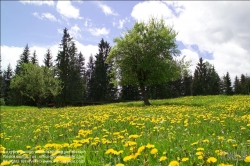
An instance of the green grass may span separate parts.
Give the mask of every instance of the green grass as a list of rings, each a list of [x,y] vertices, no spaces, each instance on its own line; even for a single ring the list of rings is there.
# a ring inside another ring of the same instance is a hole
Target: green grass
[[[3,152],[1,161],[13,159],[12,164],[27,165],[49,165],[63,165],[61,162],[71,160],[68,165],[102,166],[107,165],[112,166],[120,163],[126,166],[137,166],[148,165],[153,166],[168,165],[175,161],[184,166],[197,165],[202,165],[206,166],[224,164],[228,164],[242,166],[249,165],[248,161],[250,157],[250,96],[222,96],[206,96],[186,97],[164,100],[151,100],[152,106],[144,106],[142,101],[136,102],[122,103],[93,106],[61,108],[47,108],[39,109],[35,107],[1,107],[1,151]],[[16,151],[23,150],[25,154],[21,154]],[[58,150],[59,154],[51,155]],[[188,161],[184,161],[187,157]]]

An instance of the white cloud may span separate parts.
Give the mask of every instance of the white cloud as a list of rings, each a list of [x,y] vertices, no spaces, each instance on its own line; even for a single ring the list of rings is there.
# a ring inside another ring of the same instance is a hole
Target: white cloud
[[[177,40],[183,42],[183,44],[187,46],[196,45],[200,52],[209,53],[213,56],[209,61],[206,56],[202,58],[215,65],[214,66],[221,77],[228,71],[232,79],[237,73],[237,75],[249,73],[250,69],[250,49],[249,45],[250,41],[250,33],[249,29],[250,25],[250,20],[246,16],[250,15],[250,2],[245,1],[241,2],[237,1],[230,2],[220,1],[215,2],[201,1],[190,2],[186,1],[176,1],[174,2],[166,1],[160,2],[148,1],[142,2],[134,6],[131,16],[136,20],[148,20],[149,16],[152,15],[159,17],[162,15],[168,25],[174,25],[174,29],[178,32]],[[188,54],[195,55],[190,52],[185,52]],[[197,54],[198,50],[196,50]]]
[[[44,1],[40,0],[41,1],[33,0],[26,0],[24,1],[20,1],[21,3],[26,4],[31,4],[40,6],[43,5],[54,6],[54,4],[55,4],[53,0]]]
[[[104,26],[103,28],[99,29],[101,28],[89,28],[88,30],[92,35],[97,36],[104,35],[108,35],[110,31],[110,30],[105,28]]]
[[[54,15],[53,15],[50,13],[43,13],[42,15],[46,18],[50,20],[51,21],[55,21],[56,23],[57,20]]]
[[[72,5],[70,1],[58,1],[56,7],[57,10],[62,16],[68,18],[81,19],[83,18],[79,16],[80,14],[79,9],[78,9]]]
[[[81,30],[78,26],[77,24],[75,25],[74,26],[70,28],[69,33],[73,38],[78,39],[76,38],[81,38],[82,37],[80,33],[81,31]]]
[[[135,5],[132,11],[131,16],[138,21],[147,21],[149,17],[154,16],[152,17],[163,18],[170,18],[174,17],[174,13],[173,15],[172,10],[167,7],[163,2],[157,1],[148,1],[144,2],[140,2],[139,4]]]
[[[197,64],[199,61],[199,57],[198,53],[189,49],[185,49],[181,50],[180,58],[179,56],[178,59],[180,59],[184,57],[185,55],[185,61],[191,61],[191,65],[190,69],[192,73],[193,74]]]
[[[35,12],[34,11],[33,16],[34,16],[40,19],[44,19],[44,18],[49,20],[53,22],[62,22],[58,19],[56,19],[56,17],[50,13],[42,13],[40,16],[39,13]]]
[[[87,63],[88,63],[90,55],[92,54],[93,56],[97,54],[99,49],[98,46],[92,45],[84,45],[77,41],[75,41],[76,46],[78,50],[79,53],[80,51],[83,55],[85,59],[85,67]]]
[[[119,15],[113,11],[110,7],[105,4],[99,3],[99,6],[105,14],[106,15],[116,15],[114,16]]]
[[[121,29],[123,28],[124,23],[129,22],[131,21],[126,17],[125,19],[119,20],[119,24],[118,28]],[[113,23],[113,25],[114,25],[114,24]]]

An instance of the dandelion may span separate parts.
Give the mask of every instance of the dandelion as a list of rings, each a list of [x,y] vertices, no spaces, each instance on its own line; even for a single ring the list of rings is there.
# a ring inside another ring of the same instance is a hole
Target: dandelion
[[[204,148],[197,148],[197,151],[204,151]]]
[[[138,148],[138,153],[141,153],[143,150],[144,152],[145,146],[142,146]]]
[[[37,154],[42,154],[46,152],[43,150],[38,150],[34,152]]]
[[[233,164],[226,164],[222,163],[217,166],[233,166]]]
[[[186,158],[182,158],[182,162],[185,162],[189,160],[189,158],[185,157]]]
[[[134,158],[132,155],[128,155],[130,156],[125,156],[123,159],[124,162],[126,162]]]
[[[116,164],[116,166],[123,166],[125,165],[121,163],[117,163],[119,164]]]
[[[165,156],[161,156],[159,160],[160,162],[163,161],[164,161],[168,158]]]
[[[28,149],[30,149],[32,147],[28,145],[28,146],[25,147]]]
[[[139,135],[130,135],[129,138],[132,139],[136,139],[140,137]]]
[[[3,166],[10,165],[12,162],[12,160],[8,161],[3,161],[0,165]]]
[[[203,156],[198,156],[198,159],[201,160],[203,159]]]
[[[245,156],[247,157],[243,160],[246,162],[250,162],[250,156]]]
[[[198,156],[203,155],[203,152],[196,152],[197,157]]]
[[[194,146],[192,145],[197,145],[198,143],[199,142],[195,142],[190,145]]]
[[[155,155],[156,154],[158,153],[158,150],[155,148],[151,150],[150,153]]]
[[[217,159],[213,157],[209,157],[207,160],[208,163],[213,163],[217,162]]]
[[[173,162],[172,160],[169,164],[169,166],[179,166],[179,162],[175,160]]]
[[[146,146],[146,148],[150,149],[155,147],[154,146],[154,145],[148,143]]]

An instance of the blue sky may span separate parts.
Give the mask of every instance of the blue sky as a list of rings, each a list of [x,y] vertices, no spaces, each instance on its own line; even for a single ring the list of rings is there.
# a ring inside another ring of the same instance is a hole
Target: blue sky
[[[177,37],[177,43],[181,52],[181,57],[186,56],[186,60],[192,60],[192,64],[191,71],[193,72],[199,57],[203,57],[207,61],[214,65],[220,76],[223,76],[228,71],[232,78],[236,75],[250,73],[250,33],[249,29],[250,25],[250,20],[248,17],[250,14],[250,2],[224,2],[189,2],[177,1],[173,2],[169,1],[27,1],[1,1],[1,44],[2,68],[5,70],[9,62],[14,70],[16,63],[26,44],[29,44],[31,53],[36,50],[41,65],[46,49],[51,48],[53,57],[55,58],[59,49],[59,44],[62,38],[62,29],[67,28],[71,36],[75,39],[78,50],[83,53],[87,61],[90,54],[96,55],[98,49],[97,45],[103,37],[107,41],[113,46],[113,38],[121,36],[121,33],[133,27],[135,21],[146,21],[150,16],[163,17],[167,25],[173,25],[174,29],[179,33]]]

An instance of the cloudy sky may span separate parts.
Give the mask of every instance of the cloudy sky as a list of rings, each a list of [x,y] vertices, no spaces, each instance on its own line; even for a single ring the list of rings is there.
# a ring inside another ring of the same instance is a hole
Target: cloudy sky
[[[250,74],[250,2],[244,1],[241,2],[237,1],[232,2],[220,1],[206,2],[200,1],[194,2],[176,1],[174,2],[168,1],[78,1],[1,1],[1,45],[2,69],[6,69],[9,62],[14,70],[16,63],[26,44],[28,44],[32,54],[35,49],[39,59],[39,63],[41,64],[47,49],[51,48],[53,57],[55,58],[59,49],[59,44],[62,38],[62,30],[66,27],[69,31],[70,35],[74,38],[78,51],[81,51],[87,60],[91,54],[95,55],[98,50],[97,46],[102,38],[107,41],[113,46],[113,38],[118,37],[128,29],[132,28],[135,21],[144,21],[148,20],[149,16],[163,17],[168,25],[173,26],[178,33],[177,42],[181,51],[181,56],[185,55],[187,60],[192,60],[192,65],[191,70],[193,71],[200,57],[212,63],[221,77],[228,71],[233,79],[236,75],[245,74]]]

